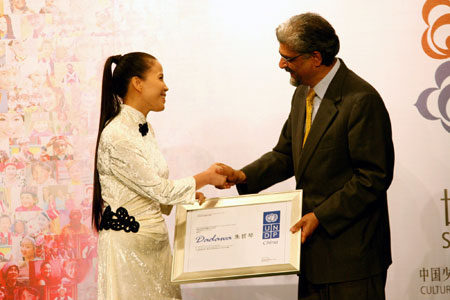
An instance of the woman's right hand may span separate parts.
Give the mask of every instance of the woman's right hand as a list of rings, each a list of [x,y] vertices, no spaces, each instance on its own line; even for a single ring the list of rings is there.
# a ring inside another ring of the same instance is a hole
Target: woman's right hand
[[[224,175],[219,174],[220,172],[220,166],[216,164],[212,164],[209,168],[202,172],[194,176],[194,178],[196,182],[196,188],[197,190],[208,184],[216,186],[226,186],[226,176]]]
[[[222,167],[217,164],[213,164],[206,170],[209,176],[209,184],[212,185],[217,186],[221,186],[225,185],[227,177],[225,175],[221,175],[220,172]]]

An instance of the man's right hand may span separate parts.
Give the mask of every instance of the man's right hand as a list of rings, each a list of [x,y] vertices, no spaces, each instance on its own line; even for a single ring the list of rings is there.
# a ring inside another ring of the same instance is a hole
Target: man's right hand
[[[216,169],[216,171],[219,174],[226,176],[226,183],[222,185],[216,185],[215,187],[219,189],[221,189],[230,188],[230,187],[240,183],[244,183],[246,180],[246,176],[244,172],[240,170],[236,170],[229,166],[222,163],[217,163],[215,164],[221,167]]]

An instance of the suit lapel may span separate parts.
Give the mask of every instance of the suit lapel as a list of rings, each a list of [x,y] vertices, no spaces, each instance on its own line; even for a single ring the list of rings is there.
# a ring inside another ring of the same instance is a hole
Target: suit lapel
[[[302,91],[298,91],[300,92],[299,99],[302,99],[298,102],[300,104],[293,108],[297,110],[294,114],[299,117],[295,123],[296,129],[294,129],[293,144],[294,148],[297,149],[302,149],[302,143],[305,129],[304,128],[305,124],[306,108],[306,103],[305,105],[308,89],[305,87]]]
[[[304,172],[322,137],[330,126],[338,112],[336,105],[341,99],[341,94],[342,84],[348,72],[348,70],[343,61],[341,59],[341,64],[335,76],[331,82],[322,100],[318,111],[313,122],[307,139],[301,152],[297,172],[296,170],[297,183],[301,182],[302,177]],[[299,115],[299,122],[304,122],[304,104],[303,106],[303,113]],[[299,135],[298,132],[296,138],[300,135],[303,139],[303,129]],[[299,127],[304,128],[304,125]]]

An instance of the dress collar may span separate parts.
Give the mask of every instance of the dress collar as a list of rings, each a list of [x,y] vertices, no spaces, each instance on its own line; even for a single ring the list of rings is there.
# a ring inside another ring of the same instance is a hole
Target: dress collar
[[[121,113],[125,115],[137,124],[142,124],[146,122],[147,121],[146,118],[143,113],[136,109],[128,105],[124,104],[122,104],[121,107]]]

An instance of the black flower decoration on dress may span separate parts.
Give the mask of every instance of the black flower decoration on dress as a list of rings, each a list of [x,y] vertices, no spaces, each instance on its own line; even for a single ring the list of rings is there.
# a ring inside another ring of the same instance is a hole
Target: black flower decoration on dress
[[[110,206],[107,206],[103,213],[100,226],[100,230],[106,230],[111,229],[117,231],[123,230],[126,232],[132,232],[137,233],[139,229],[140,225],[133,216],[129,216],[128,212],[124,207],[119,207],[115,213],[112,211]]]
[[[148,123],[146,122],[143,124],[139,124],[139,130],[143,137],[144,136],[148,133],[149,128],[148,130]]]

